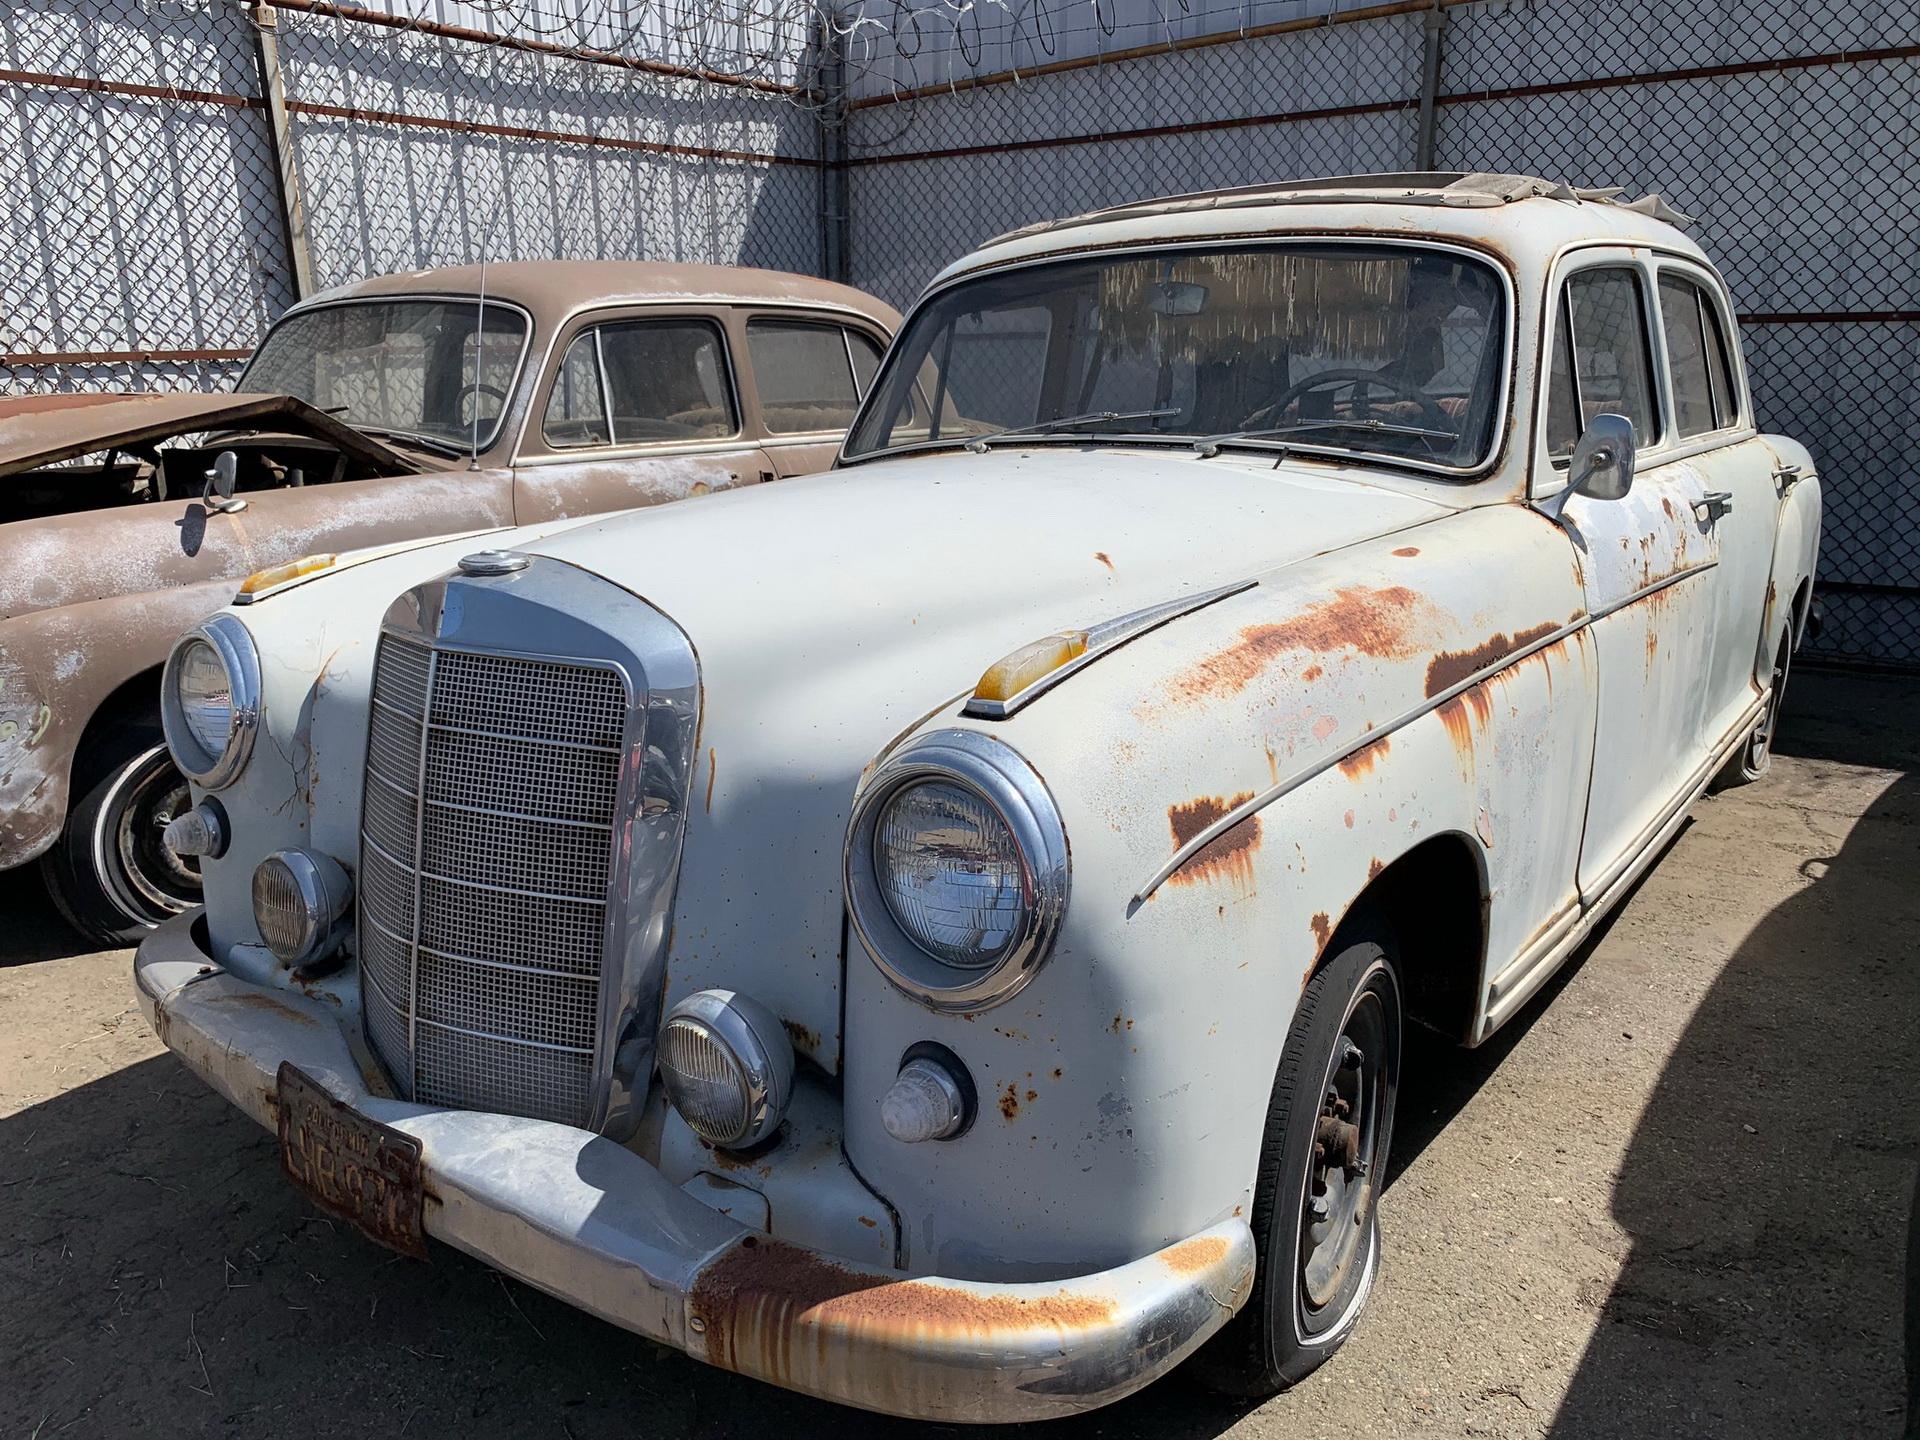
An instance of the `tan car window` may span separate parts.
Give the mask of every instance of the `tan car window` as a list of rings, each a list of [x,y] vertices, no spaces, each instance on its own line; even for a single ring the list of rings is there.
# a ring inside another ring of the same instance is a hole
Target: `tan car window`
[[[1653,388],[1651,359],[1638,271],[1624,268],[1607,268],[1578,272],[1568,282],[1567,289],[1582,430],[1597,414],[1618,413],[1632,421],[1638,444],[1651,444],[1659,435]]]
[[[851,423],[857,403],[857,390],[844,333],[838,326],[757,320],[748,323],[748,348],[761,403],[762,419],[769,434],[806,433],[843,429]]]
[[[599,327],[600,352],[612,408],[613,443],[619,444],[725,438],[738,432],[737,410],[718,327],[704,320],[685,319],[610,323]]]
[[[1703,300],[1696,284],[1677,276],[1661,276],[1658,288],[1663,330],[1666,341],[1672,385],[1676,428],[1681,436],[1705,435],[1718,427],[1701,310]]]
[[[568,348],[551,391],[543,423],[543,435],[548,444],[556,448],[609,444],[610,440],[594,330],[581,333]]]

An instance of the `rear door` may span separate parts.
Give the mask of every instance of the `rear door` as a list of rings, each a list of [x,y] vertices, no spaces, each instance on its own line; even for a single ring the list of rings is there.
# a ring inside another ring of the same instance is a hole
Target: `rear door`
[[[1736,360],[1737,346],[1723,286],[1702,266],[1663,256],[1657,263],[1657,292],[1677,451],[1699,476],[1703,491],[1695,519],[1714,537],[1719,569],[1712,581],[1716,609],[1714,650],[1703,679],[1702,743],[1716,747],[1751,707],[1774,656],[1761,643],[1781,497],[1774,480],[1775,456],[1755,432]]]
[[[882,348],[875,338],[859,328],[827,318],[757,313],[746,317],[745,336],[763,443],[777,473],[784,478],[826,469],[833,463],[857,407],[878,367]]]
[[[1575,252],[1556,277],[1549,323],[1545,466],[1537,472],[1536,499],[1563,489],[1573,447],[1588,420],[1602,413],[1624,414],[1634,425],[1639,463],[1629,495],[1619,500],[1569,499],[1561,515],[1579,553],[1596,651],[1599,695],[1592,779],[1579,870],[1581,895],[1590,903],[1603,893],[1658,831],[1703,754],[1702,731],[1717,609],[1710,576],[1718,560],[1714,531],[1697,523],[1694,506],[1707,488],[1697,467],[1673,459],[1672,427],[1661,406],[1652,273],[1635,253],[1607,249]]]
[[[535,393],[514,470],[515,515],[521,524],[644,506],[772,479],[776,472],[747,427],[733,342],[723,309],[651,310],[594,313],[564,331]]]

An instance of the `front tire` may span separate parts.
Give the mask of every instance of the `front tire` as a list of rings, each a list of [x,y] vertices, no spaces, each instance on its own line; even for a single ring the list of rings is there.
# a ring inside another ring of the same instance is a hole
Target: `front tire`
[[[123,729],[95,748],[86,776],[76,775],[76,789],[88,787],[71,809],[58,841],[41,859],[43,877],[56,906],[75,931],[104,947],[136,944],[154,926],[200,902],[201,886],[194,865],[171,854],[161,842],[166,823],[192,805],[186,782],[153,729],[143,726]]]
[[[1382,923],[1364,916],[1350,922],[1332,944],[1334,952],[1307,985],[1283,1052],[1270,1101],[1251,1219],[1257,1250],[1255,1285],[1249,1303],[1204,1348],[1193,1363],[1196,1379],[1220,1392],[1247,1397],[1269,1396],[1297,1383],[1332,1355],[1354,1330],[1381,1261],[1377,1200],[1388,1156],[1401,1059],[1402,1008],[1392,935]]]

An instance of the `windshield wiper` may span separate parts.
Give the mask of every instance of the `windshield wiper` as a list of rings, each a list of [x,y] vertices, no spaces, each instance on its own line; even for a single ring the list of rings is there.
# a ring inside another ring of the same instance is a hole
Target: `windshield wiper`
[[[1195,440],[1194,447],[1204,456],[1210,456],[1226,445],[1245,441],[1275,438],[1321,429],[1352,429],[1374,434],[1393,434],[1458,441],[1459,436],[1451,432],[1416,426],[1397,424],[1376,419],[1343,419],[1323,418],[1297,421],[1283,426],[1224,433]],[[1359,447],[1340,446],[1345,450]]]
[[[974,453],[984,453],[989,443],[1008,437],[1057,433],[1093,424],[1161,418],[1179,413],[1177,406],[1133,411],[1099,411],[1064,417],[1059,417],[1022,426],[1006,428],[975,437],[966,442],[965,448]]]
[[[373,436],[415,446],[452,458],[458,458],[469,454],[468,446],[399,429],[355,423],[352,428]]]

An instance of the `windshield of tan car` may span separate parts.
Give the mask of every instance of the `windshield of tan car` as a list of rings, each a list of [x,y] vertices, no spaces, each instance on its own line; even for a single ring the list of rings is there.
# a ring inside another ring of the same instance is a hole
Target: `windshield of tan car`
[[[1251,443],[1368,454],[1446,468],[1469,469],[1487,458],[1495,434],[1506,345],[1507,301],[1494,268],[1454,251],[1390,243],[1271,243],[1089,256],[983,276],[941,291],[913,313],[846,447],[849,459],[889,450],[990,440],[996,435],[1193,440],[1244,434]]]
[[[528,324],[520,311],[489,301],[483,317],[476,299],[408,299],[342,302],[289,315],[271,330],[237,384],[240,392],[290,394],[369,432],[420,436],[466,448],[476,442],[479,449],[488,448],[497,432],[520,365]]]

